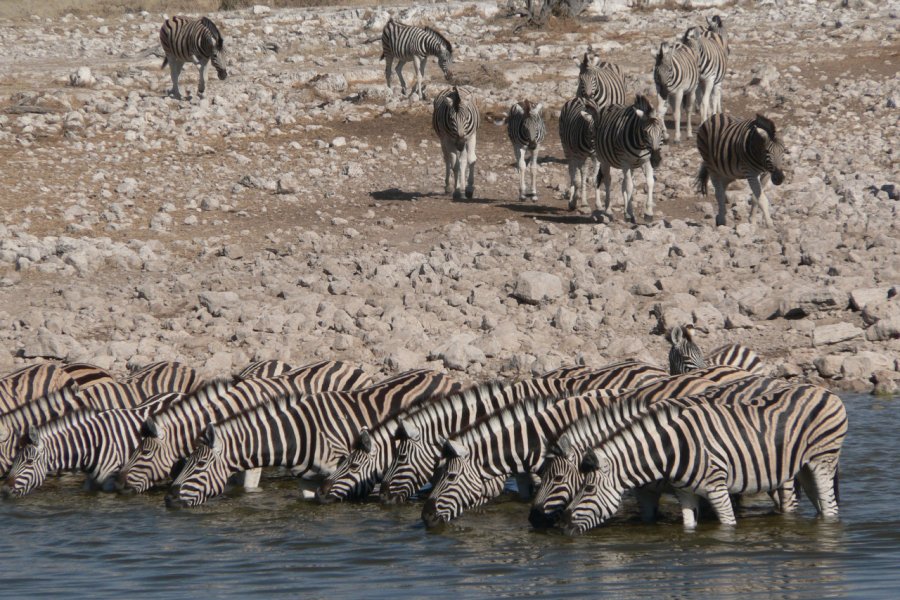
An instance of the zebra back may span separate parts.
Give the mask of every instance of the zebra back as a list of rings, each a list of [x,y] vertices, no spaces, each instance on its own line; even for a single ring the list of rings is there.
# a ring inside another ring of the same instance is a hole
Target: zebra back
[[[3,377],[0,381],[0,413],[4,413],[15,409],[37,398],[41,398],[51,392],[64,386],[68,379],[60,366],[55,363],[46,362],[27,366]]]
[[[525,147],[533,151],[542,143],[546,134],[546,129],[542,114],[543,104],[532,105],[530,101],[526,99],[511,106],[507,121],[507,133],[514,147]]]
[[[178,362],[160,361],[146,366],[136,371],[122,381],[124,385],[132,386],[145,398],[165,392],[191,393],[200,382],[197,371]]]
[[[576,96],[592,100],[600,108],[616,104],[625,104],[625,83],[624,76],[620,67],[612,63],[602,61],[596,56],[591,54],[591,48],[585,53],[580,66],[579,79]]]
[[[440,32],[430,27],[417,27],[404,24],[390,17],[382,32],[382,54],[380,58],[382,61],[387,56],[408,60],[415,56],[424,57],[429,55],[438,57],[442,69],[447,73],[445,64],[452,61],[453,51],[452,43]]]
[[[290,365],[279,360],[264,360],[252,363],[237,373],[234,377],[236,379],[270,378],[279,376],[293,369]]]
[[[581,393],[595,389],[615,389],[619,390],[637,388],[666,377],[666,371],[655,366],[640,361],[626,360],[572,376],[567,381],[567,388],[570,393]]]
[[[765,370],[765,366],[758,354],[748,347],[738,344],[728,344],[715,349],[705,356],[705,363],[710,366],[722,365],[726,366],[730,366],[742,369],[751,373],[760,374]]]

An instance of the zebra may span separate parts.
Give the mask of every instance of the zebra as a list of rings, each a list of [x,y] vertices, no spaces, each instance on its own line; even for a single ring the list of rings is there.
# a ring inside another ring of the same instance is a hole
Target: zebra
[[[562,515],[566,533],[581,533],[607,520],[615,514],[625,490],[665,481],[674,488],[682,507],[684,526],[689,529],[695,528],[699,496],[708,499],[722,525],[736,525],[730,495],[774,490],[797,477],[819,514],[829,520],[838,516],[835,486],[840,451],[847,429],[846,409],[838,396],[824,389],[809,385],[790,386],[750,401],[733,404],[669,402],[616,432],[598,446],[586,451],[580,465],[585,474],[583,484]]]
[[[669,378],[622,396],[613,408],[595,413],[572,424],[554,441],[550,440],[546,461],[539,471],[541,484],[535,494],[529,519],[534,527],[540,528],[553,526],[584,479],[577,462],[582,452],[605,439],[618,429],[651,410],[659,404],[682,398],[689,398],[696,402],[719,403],[736,403],[749,401],[758,396],[782,389],[787,385],[783,380],[762,377],[731,367],[721,366]],[[658,494],[638,494],[643,520],[652,520],[657,512]],[[773,499],[781,510],[788,513],[796,503],[792,485],[785,485]]]
[[[727,55],[730,55],[730,48],[728,44],[727,33],[724,18],[720,15],[714,15],[714,16],[706,18],[707,24],[707,29],[702,35],[713,38],[713,34],[718,35],[721,39]]]
[[[476,161],[476,143],[479,115],[474,92],[470,87],[454,86],[442,91],[433,101],[432,127],[440,139],[445,166],[445,193],[453,192],[453,199],[458,200],[462,198],[461,190],[465,181],[465,197],[470,200],[474,194],[474,181]],[[455,177],[453,187],[450,181],[452,171]]]
[[[169,65],[173,87],[171,93],[176,99],[181,99],[178,83],[179,76],[185,62],[199,64],[199,77],[198,94],[203,95],[205,91],[205,74],[208,63],[212,63],[220,80],[226,79],[227,71],[223,60],[224,48],[224,40],[217,26],[207,16],[198,19],[182,16],[175,16],[167,19],[160,28],[159,37],[165,56],[161,68]]]
[[[687,138],[692,137],[692,118],[694,107],[694,98],[699,80],[697,58],[693,47],[680,43],[671,44],[664,40],[655,56],[654,80],[658,96],[658,116],[662,119],[666,115],[667,102],[672,105],[674,113],[675,136],[674,141],[679,144],[681,138],[681,110],[683,101],[687,108]]]
[[[723,37],[715,31],[711,30],[702,31],[700,27],[689,27],[680,41],[694,50],[697,59],[699,83],[697,87],[702,88],[702,97],[700,101],[700,116],[701,124],[706,121],[709,116],[722,111],[721,88],[727,66],[728,51]]]
[[[403,503],[425,485],[437,466],[441,452],[441,440],[449,437],[476,419],[468,408],[482,388],[475,388],[467,398],[457,398],[445,403],[431,403],[417,413],[399,422],[395,435],[397,446],[394,450],[394,460],[383,474],[380,495],[383,503]],[[493,400],[479,400],[498,408],[484,411],[485,415],[532,396],[549,398],[559,390],[551,380],[556,378],[563,379],[565,394],[576,394],[595,389],[611,389],[636,388],[666,375],[664,370],[637,361],[626,361],[587,371],[582,368],[566,368],[545,374],[538,380],[520,382],[504,390],[499,387],[488,391],[490,398],[501,398],[501,392],[510,399],[502,404]]]
[[[390,17],[382,32],[382,54],[379,60],[385,60],[385,72],[386,84],[389,90],[392,86],[392,61],[397,60],[396,72],[400,81],[402,94],[407,95],[407,86],[402,74],[402,68],[408,61],[413,60],[416,81],[415,92],[420,100],[424,100],[422,85],[428,56],[435,56],[447,82],[452,80],[450,69],[453,57],[453,47],[450,41],[441,33],[430,27],[422,28],[403,24]]]
[[[597,182],[603,181],[606,193],[605,210],[610,213],[610,169],[614,167],[623,171],[622,187],[625,200],[625,215],[630,222],[635,223],[632,201],[634,189],[632,170],[640,165],[644,173],[647,185],[648,197],[644,212],[645,221],[652,221],[654,209],[653,198],[654,178],[653,171],[661,162],[661,151],[666,135],[665,127],[661,119],[656,117],[648,100],[642,95],[637,95],[632,106],[614,105],[595,111],[592,105],[586,106],[594,121],[594,137],[596,156],[601,168]]]
[[[282,395],[291,394],[308,394],[331,390],[350,390],[368,386],[372,383],[363,371],[340,361],[321,361],[295,369],[276,377],[212,381],[183,400],[172,404],[164,411],[147,417],[140,430],[141,440],[139,445],[122,466],[116,477],[116,487],[121,492],[142,493],[171,475],[177,475],[181,460],[191,454],[198,437],[208,423],[218,423]],[[244,487],[253,487],[258,476],[258,471],[245,476]],[[271,372],[272,365],[262,366],[262,372]],[[249,373],[246,368],[241,375]]]
[[[702,351],[693,340],[693,326],[688,325],[684,327],[676,326],[671,329],[669,336],[672,345],[668,354],[669,366],[669,374],[678,375],[699,369],[706,369],[707,363]]]
[[[585,180],[589,174],[585,172],[586,163],[590,160],[591,166],[589,181],[595,182],[599,166],[597,161],[594,140],[594,126],[593,113],[587,110],[587,104],[593,101],[576,96],[565,103],[562,108],[559,119],[559,135],[569,171],[568,209],[573,212],[579,205],[586,206]],[[595,185],[595,206],[600,209],[600,187]]]
[[[599,108],[625,103],[626,96],[624,76],[620,67],[612,63],[602,61],[594,54],[590,45],[579,65],[579,77],[576,95],[578,97],[592,100]]]
[[[135,408],[98,411],[89,409],[72,412],[41,427],[27,429],[23,437],[24,443],[15,457],[0,492],[5,497],[22,497],[42,485],[48,472],[75,470],[86,472],[88,476],[84,486],[89,489],[112,490],[111,477],[138,444],[141,424],[148,414],[165,408],[169,402],[182,395],[178,393],[164,393]]]
[[[281,397],[242,413],[217,425],[209,423],[166,496],[166,505],[170,507],[189,507],[198,505],[223,491],[229,476],[233,473],[268,466],[285,466],[305,480],[315,480],[332,472],[339,459],[349,453],[352,442],[362,427],[372,427],[390,418],[408,407],[455,390],[456,385],[442,374],[427,370],[418,370],[403,374],[366,389],[346,392],[329,391],[311,395],[291,395]]]
[[[544,457],[546,439],[556,437],[559,431],[574,421],[613,402],[618,390],[599,389],[567,398],[534,398],[511,405],[457,433],[454,437],[443,444],[442,455],[447,462],[438,472],[435,484],[423,508],[422,519],[428,527],[440,525],[458,517],[466,509],[484,504],[502,491],[505,479],[511,475],[527,477],[534,473]]]
[[[730,344],[719,347],[707,354],[705,358],[706,363],[710,366],[720,365],[731,366],[743,369],[751,373],[758,374],[762,374],[765,370],[765,366],[757,353],[751,349],[739,344]]]
[[[546,135],[546,129],[542,114],[543,104],[532,105],[527,99],[513,104],[510,109],[507,120],[507,128],[508,136],[513,146],[516,159],[516,169],[520,176],[519,195],[519,201],[529,198],[537,200],[536,184],[535,182],[539,147]],[[525,173],[527,167],[526,154],[529,150],[531,154],[530,166],[531,176],[530,192],[526,190]]]
[[[92,385],[86,389],[78,388],[79,394],[83,395],[91,406],[100,409],[134,407],[139,405],[155,395],[168,392],[189,393],[194,390],[199,383],[198,375],[194,369],[175,362],[158,362],[142,368],[120,382],[116,381],[106,381]]]
[[[294,369],[290,365],[279,360],[264,360],[252,363],[234,375],[234,379],[238,380],[277,377]]]
[[[754,119],[737,118],[726,114],[715,114],[702,124],[697,133],[697,145],[702,161],[695,183],[698,191],[706,196],[708,180],[712,181],[718,205],[716,221],[717,226],[726,226],[727,185],[733,181],[742,178],[747,180],[753,195],[749,218],[752,224],[756,207],[760,207],[766,225],[770,229],[773,225],[769,210],[769,202],[764,190],[770,176],[774,185],[780,186],[785,178],[783,163],[787,151],[778,136],[774,122],[759,113]]]
[[[114,381],[108,372],[96,366],[82,363],[60,364],[47,362],[28,366],[0,378],[0,414],[10,412],[32,401],[46,396],[55,391],[71,385],[84,389],[98,383]]]

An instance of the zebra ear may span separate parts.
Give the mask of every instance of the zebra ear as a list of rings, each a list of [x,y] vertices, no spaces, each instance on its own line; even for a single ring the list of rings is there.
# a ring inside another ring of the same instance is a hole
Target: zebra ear
[[[30,445],[39,446],[41,442],[41,435],[39,429],[35,427],[27,426],[26,427],[22,437],[23,442]]]
[[[154,419],[152,417],[148,417],[143,423],[141,429],[141,436],[145,438],[150,437],[155,438],[159,438],[159,431]]]
[[[669,337],[673,345],[680,344],[683,339],[683,329],[679,326],[675,326],[670,330]]]
[[[202,443],[206,444],[207,446],[212,447],[216,444],[217,440],[216,431],[215,425],[211,423],[207,425],[201,438]]]
[[[537,105],[533,107],[532,111],[536,114],[540,116],[542,112],[543,108],[543,104],[542,103],[538,103]]]
[[[556,446],[561,456],[568,456],[572,450],[572,444],[568,434],[563,434],[558,438],[556,442]]]
[[[466,458],[469,454],[469,449],[452,440],[446,440],[442,449],[442,454],[444,458]]]
[[[412,423],[400,420],[398,424],[397,435],[398,438],[418,441],[420,437],[420,430]]]
[[[371,453],[373,445],[372,439],[368,429],[364,428],[359,432],[358,445],[359,449],[366,453]]]
[[[580,470],[584,473],[598,470],[599,466],[599,459],[594,450],[589,448],[583,455],[580,465]]]

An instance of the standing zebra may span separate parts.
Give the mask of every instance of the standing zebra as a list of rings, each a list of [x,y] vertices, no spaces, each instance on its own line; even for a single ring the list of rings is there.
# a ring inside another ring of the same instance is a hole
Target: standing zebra
[[[595,207],[600,210],[600,194],[599,185],[595,185],[599,164],[596,159],[596,152],[594,140],[594,126],[593,113],[587,110],[587,104],[593,101],[576,96],[565,103],[562,108],[559,120],[559,135],[564,154],[567,161],[569,174],[568,207],[570,211],[575,210],[579,205],[586,206],[585,180],[588,179],[595,188]],[[589,179],[585,168],[586,164],[590,159],[592,166]]]
[[[173,87],[171,93],[176,99],[181,99],[178,83],[179,76],[184,64],[188,62],[199,64],[199,77],[198,94],[202,95],[205,90],[205,73],[207,65],[211,61],[220,80],[225,80],[228,74],[223,61],[224,47],[224,40],[216,25],[205,16],[198,19],[181,16],[174,16],[166,20],[160,29],[159,37],[165,56],[161,68],[169,65]]]
[[[618,65],[602,61],[597,56],[592,54],[592,49],[590,45],[579,66],[579,79],[576,96],[591,100],[600,108],[616,104],[624,104],[626,96],[624,75]]]
[[[440,140],[445,164],[445,193],[453,192],[453,200],[462,199],[461,190],[465,181],[465,197],[470,200],[474,194],[474,181],[476,161],[476,140],[479,117],[474,91],[469,88],[455,86],[442,91],[435,99],[433,105],[432,125]],[[455,176],[454,186],[450,184],[451,170]]]
[[[600,173],[597,179],[602,179],[606,191],[605,210],[609,214],[611,200],[610,195],[611,178],[610,170],[614,167],[623,171],[622,187],[625,203],[625,216],[631,223],[635,222],[632,203],[634,188],[632,170],[641,166],[645,176],[648,194],[644,215],[646,221],[652,221],[654,210],[653,198],[654,170],[661,162],[661,151],[666,133],[662,120],[656,117],[648,100],[642,95],[638,95],[631,106],[613,105],[595,111],[593,105],[586,106],[594,121],[594,138],[596,155],[600,165]]]
[[[838,511],[834,487],[842,443],[847,431],[847,418],[844,405],[838,396],[814,385],[790,386],[747,402],[725,404],[685,401],[672,401],[614,433],[600,445],[586,452],[581,463],[585,481],[562,516],[567,533],[582,533],[615,515],[624,491],[663,481],[672,486],[681,504],[685,528],[695,528],[699,496],[708,499],[722,524],[736,524],[730,495],[773,491],[797,477],[819,513],[826,518],[836,518]]]
[[[12,411],[33,401],[44,397],[53,392],[69,386],[75,386],[82,389],[88,388],[95,384],[114,381],[108,372],[95,366],[82,363],[61,364],[46,362],[26,367],[0,378],[0,414]]]
[[[529,198],[536,200],[537,195],[535,182],[539,147],[546,135],[546,129],[542,114],[542,104],[533,105],[527,100],[511,105],[507,121],[507,129],[509,138],[513,146],[516,159],[516,169],[520,176],[519,195],[519,201]],[[527,167],[526,154],[529,150],[531,154],[530,166],[531,178],[530,191],[526,191],[525,172]]]
[[[25,435],[25,444],[18,452],[11,466],[5,483],[0,491],[5,496],[22,497],[43,484],[48,472],[74,470],[87,472],[86,487],[94,489],[111,489],[112,476],[138,444],[141,424],[148,415],[165,408],[168,403],[181,395],[177,393],[159,395],[136,408],[99,411],[87,409],[70,413],[41,427],[29,429]]]
[[[697,59],[699,86],[702,90],[702,97],[700,103],[700,117],[701,123],[705,122],[711,115],[722,111],[721,88],[727,66],[728,51],[723,37],[713,30],[702,31],[698,26],[687,29],[682,39],[682,43],[690,47],[695,53]]]
[[[237,381],[224,380],[211,382],[183,400],[169,405],[167,409],[147,418],[141,427],[141,443],[123,465],[116,478],[117,487],[122,491],[142,493],[151,486],[162,481],[178,467],[178,463],[193,451],[197,439],[209,423],[219,423],[240,413],[287,394],[308,394],[331,390],[350,390],[368,386],[371,382],[361,370],[339,361],[320,361],[272,378],[254,378]],[[251,473],[249,478],[245,478],[244,487],[251,487],[257,473]]]
[[[393,461],[385,472],[381,487],[382,502],[395,503],[404,502],[425,485],[440,459],[442,440],[451,436],[480,417],[532,397],[547,397],[558,396],[559,384],[551,380],[560,376],[562,386],[570,395],[597,389],[636,388],[665,376],[664,370],[636,361],[627,361],[584,372],[567,368],[548,373],[538,379],[519,382],[510,386],[479,386],[463,396],[430,404],[399,423],[395,436],[397,444]],[[493,407],[482,411],[471,409],[472,403],[489,405]]]
[[[697,57],[692,47],[679,43],[673,44],[663,41],[655,58],[655,65],[653,73],[658,96],[658,115],[661,119],[666,115],[667,102],[673,106],[675,131],[675,143],[681,142],[681,110],[683,101],[687,108],[687,138],[692,136],[692,118],[694,107],[694,98],[699,80]]]
[[[372,427],[392,417],[407,408],[453,390],[455,386],[442,374],[427,370],[409,372],[362,390],[338,392],[332,391],[309,395],[281,397],[239,414],[216,425],[209,424],[166,496],[166,505],[172,507],[186,507],[195,506],[224,491],[227,480],[234,473],[269,466],[285,466],[305,480],[322,478],[332,472],[341,458],[349,453],[352,442],[364,427]]]
[[[407,95],[407,86],[402,74],[402,68],[408,61],[413,60],[416,81],[415,92],[421,101],[425,98],[422,87],[425,71],[425,67],[428,56],[435,56],[447,81],[451,80],[452,76],[449,68],[453,57],[453,48],[451,42],[439,32],[429,27],[422,28],[403,24],[390,17],[382,32],[382,54],[380,58],[386,62],[385,69],[386,86],[390,89],[392,85],[392,61],[397,60],[396,72],[400,81],[402,94]]]
[[[769,119],[758,113],[754,119],[739,119],[726,114],[716,114],[702,124],[697,132],[697,145],[702,161],[696,180],[696,186],[699,192],[706,196],[708,179],[712,181],[718,205],[716,221],[717,226],[726,226],[727,185],[733,181],[742,178],[747,180],[753,195],[749,217],[752,224],[756,208],[760,207],[766,226],[773,227],[768,199],[763,189],[771,176],[772,183],[777,186],[782,184],[785,178],[783,168],[784,156],[787,152],[781,140],[777,138],[775,124]]]

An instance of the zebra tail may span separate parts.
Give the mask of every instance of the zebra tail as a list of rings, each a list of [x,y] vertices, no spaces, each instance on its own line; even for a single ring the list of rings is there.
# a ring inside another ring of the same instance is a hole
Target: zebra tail
[[[704,196],[708,194],[708,190],[709,170],[707,165],[704,162],[701,166],[697,176],[695,179],[695,189]]]
[[[168,63],[168,55],[166,55],[160,68],[162,68],[161,69],[166,67]]]

